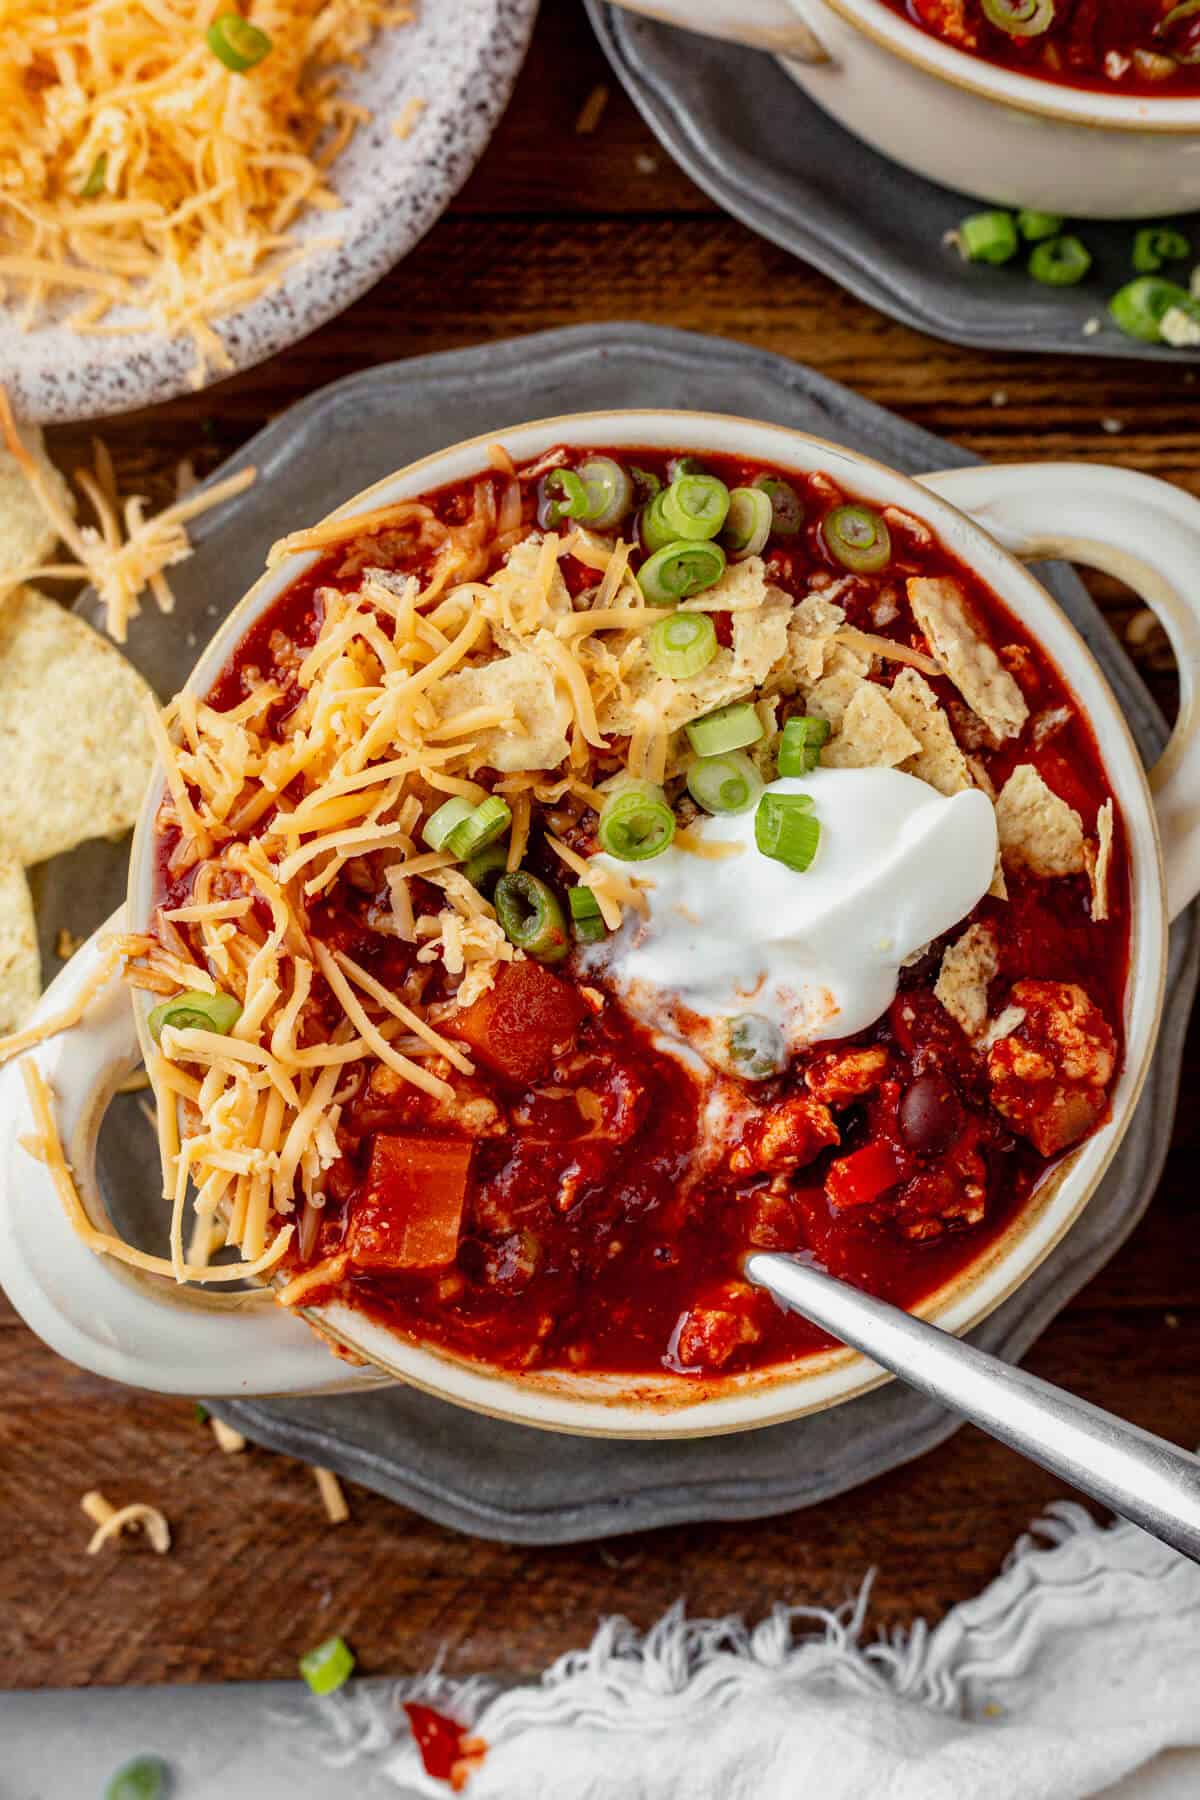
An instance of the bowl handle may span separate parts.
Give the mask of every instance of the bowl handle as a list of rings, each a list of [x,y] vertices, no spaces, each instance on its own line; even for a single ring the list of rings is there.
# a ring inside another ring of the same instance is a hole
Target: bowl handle
[[[711,0],[698,6],[694,0],[617,0],[618,5],[649,18],[808,63],[827,63],[830,58],[812,29],[799,18],[791,0]]]
[[[1163,849],[1168,915],[1173,920],[1200,891],[1200,501],[1174,485],[1133,471],[1085,464],[1051,463],[969,467],[921,477],[920,483],[973,517],[1007,549],[1025,561],[1059,558],[1101,569],[1128,584],[1157,615],[1169,637],[1178,665],[1181,693],[1179,717],[1169,743],[1150,774]]]
[[[32,1329],[57,1352],[83,1368],[124,1383],[165,1393],[218,1397],[311,1392],[365,1385],[379,1377],[346,1369],[304,1323],[256,1293],[220,1293],[136,1271],[88,1249],[69,1223],[48,1169],[20,1144],[34,1128],[18,1057],[0,1070],[0,1278],[12,1304]],[[54,1095],[57,1121],[85,1206],[96,1223],[110,1230],[95,1180],[96,1145],[104,1112],[118,1084],[139,1062],[140,1052],[129,991],[117,974],[101,989],[80,1025],[30,1051]],[[68,1008],[102,961],[101,940],[125,925],[120,910],[75,954],[41,1000],[31,1024]]]

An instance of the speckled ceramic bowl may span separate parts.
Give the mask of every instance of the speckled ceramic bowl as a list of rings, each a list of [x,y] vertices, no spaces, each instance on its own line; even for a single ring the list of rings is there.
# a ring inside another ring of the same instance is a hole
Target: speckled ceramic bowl
[[[372,114],[331,170],[331,184],[344,202],[338,214],[314,213],[297,227],[297,241],[337,233],[339,245],[296,262],[272,291],[215,326],[237,371],[250,367],[305,336],[347,307],[413,247],[435,222],[472,171],[509,99],[536,16],[537,0],[425,0],[416,23],[379,35],[362,71],[346,71],[344,91]],[[196,358],[192,342],[147,330],[117,337],[82,336],[53,321],[23,333],[11,310],[0,306],[0,382],[6,387],[18,416],[44,423],[86,419],[156,403],[190,390]],[[419,96],[426,104],[408,139],[401,141],[391,129],[407,102]]]

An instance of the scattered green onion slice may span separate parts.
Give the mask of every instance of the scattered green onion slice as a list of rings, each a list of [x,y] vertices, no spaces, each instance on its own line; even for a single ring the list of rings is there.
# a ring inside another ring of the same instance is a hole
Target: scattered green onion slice
[[[562,961],[570,948],[563,910],[557,896],[549,885],[528,871],[519,870],[502,876],[496,887],[493,902],[500,924],[509,940],[528,955],[542,962]]]
[[[634,486],[629,474],[614,458],[596,455],[579,464],[576,474],[584,488],[588,507],[586,522],[598,531],[610,531],[632,510],[634,499]]]
[[[717,653],[718,643],[715,626],[709,614],[699,612],[678,613],[657,620],[648,632],[647,647],[651,663],[657,674],[677,680],[685,680],[698,673],[709,664]]]
[[[193,1415],[197,1423],[204,1424],[208,1422],[210,1417],[208,1410],[199,1402],[193,1404]]]
[[[272,41],[269,35],[234,12],[219,15],[207,29],[206,38],[209,48],[231,72],[244,73],[261,63],[272,49]]]
[[[633,482],[637,501],[639,505],[646,503],[662,490],[663,484],[658,475],[639,466],[631,466],[629,473]]]
[[[763,793],[755,817],[755,836],[757,847],[762,854],[780,862],[797,872],[803,872],[811,865],[816,853],[820,836],[820,825],[812,810],[813,800],[807,795]]]
[[[783,1071],[787,1060],[786,1044],[781,1029],[763,1015],[745,1014],[732,1019],[729,1026],[729,1059],[737,1073],[747,1080],[765,1080]]]
[[[953,238],[965,260],[999,265],[1010,261],[1017,253],[1019,246],[1017,227],[1011,214],[1000,211],[991,211],[968,216],[959,223]]]
[[[763,736],[763,725],[752,703],[743,701],[731,703],[687,724],[686,731],[693,750],[701,757],[720,756],[756,743]]]
[[[609,796],[599,814],[597,836],[603,850],[622,861],[643,861],[657,856],[668,848],[675,834],[676,824],[673,812],[659,788],[648,782],[630,781],[623,784]]]
[[[502,843],[494,842],[470,857],[464,864],[462,872],[468,881],[490,899],[499,878],[507,869],[508,846]]]
[[[733,751],[723,755],[699,758],[690,765],[687,774],[687,784],[689,792],[698,805],[711,814],[726,815],[746,812],[758,800],[763,788],[763,781],[753,761],[741,751]]]
[[[583,943],[593,943],[601,941],[607,936],[607,931],[599,905],[591,888],[585,885],[578,885],[568,889],[568,899],[573,932],[577,941]]]
[[[154,1041],[160,1043],[162,1031],[168,1027],[178,1030],[198,1029],[228,1036],[242,1014],[242,1006],[233,996],[220,992],[186,991],[165,1002],[150,1012],[147,1022]]]
[[[300,1673],[312,1692],[319,1696],[331,1694],[343,1685],[354,1669],[356,1659],[342,1637],[336,1636],[328,1639],[302,1656],[299,1662]]]
[[[506,801],[498,795],[490,795],[478,804],[469,816],[453,828],[445,842],[445,848],[456,858],[465,859],[497,842],[511,828],[512,812]]]
[[[433,851],[441,851],[447,848],[452,833],[461,825],[472,817],[475,809],[470,801],[460,796],[454,796],[438,807],[425,823],[422,829],[423,840]]]
[[[772,528],[774,512],[770,496],[760,487],[738,487],[731,490],[729,510],[721,536],[721,542],[731,560],[741,560],[761,553],[768,543]]]
[[[1192,313],[1197,306],[1187,290],[1177,284],[1155,276],[1143,276],[1125,285],[1111,299],[1109,309],[1111,317],[1125,335],[1143,342],[1156,343],[1161,341],[1161,323],[1166,314],[1176,308]]]
[[[772,531],[778,536],[794,536],[802,529],[806,514],[805,505],[791,483],[773,476],[759,475],[752,485],[767,494],[772,504]]]
[[[1175,6],[1160,23],[1156,30],[1160,40],[1169,40],[1172,28],[1200,12],[1200,0],[1182,0],[1181,4]],[[1200,50],[1180,44],[1179,46],[1169,45],[1168,53],[1177,61],[1187,65],[1193,65],[1200,61]]]
[[[821,528],[825,543],[836,560],[850,570],[861,573],[876,573],[886,567],[891,557],[891,542],[889,530],[881,516],[869,508],[855,504],[846,504],[835,508],[825,517]]]
[[[703,475],[707,473],[704,463],[700,459],[690,455],[683,455],[669,458],[667,466],[668,481],[672,482],[682,475]]]
[[[670,529],[662,515],[662,507],[666,489],[660,488],[643,507],[639,515],[639,532],[641,543],[648,554],[666,547],[677,539],[677,534]]]
[[[80,191],[82,198],[94,198],[104,193],[108,162],[107,153],[101,152],[96,158]]]
[[[1028,242],[1040,242],[1057,236],[1062,232],[1065,221],[1062,216],[1033,209],[1021,209],[1017,215],[1017,226],[1021,236]]]
[[[566,519],[582,521],[588,517],[589,502],[587,489],[579,475],[573,470],[558,468],[548,471],[539,483],[537,517],[542,529],[554,529]]]
[[[157,1756],[145,1755],[133,1759],[118,1769],[110,1779],[104,1791],[104,1800],[164,1800],[169,1791],[169,1771],[164,1761]]]
[[[674,604],[716,584],[724,573],[726,556],[718,544],[706,541],[675,541],[657,550],[637,569],[637,580],[648,603],[657,606]]]
[[[1191,249],[1190,241],[1183,233],[1167,227],[1148,227],[1136,232],[1132,254],[1132,265],[1135,271],[1144,274],[1158,272],[1166,262],[1181,261],[1189,256]]]
[[[687,540],[706,540],[714,538],[724,525],[730,503],[729,489],[718,478],[704,474],[684,473],[677,476],[656,500],[661,520],[672,532],[673,538]]]
[[[819,763],[821,749],[830,734],[830,724],[823,718],[804,716],[791,718],[785,723],[780,743],[777,762],[778,774],[782,777],[797,777],[810,773]]]
[[[1029,259],[1028,267],[1030,275],[1044,285],[1061,286],[1077,285],[1086,276],[1092,265],[1092,256],[1080,239],[1073,235],[1064,235],[1035,245]]]
[[[1013,36],[1024,37],[1042,35],[1054,22],[1056,9],[1055,0],[981,0],[982,9],[986,18],[999,29]]]

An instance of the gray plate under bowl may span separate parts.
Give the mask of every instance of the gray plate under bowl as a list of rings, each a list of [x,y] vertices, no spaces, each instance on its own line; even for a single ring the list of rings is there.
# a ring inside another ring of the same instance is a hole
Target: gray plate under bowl
[[[835,439],[909,472],[968,463],[963,451],[902,421],[799,365],[725,341],[630,324],[566,330],[371,369],[322,390],[280,416],[227,466],[256,463],[261,478],[244,496],[197,521],[195,557],[171,573],[179,607],[170,619],[144,614],[131,632],[131,656],[164,696],[182,682],[214,626],[259,573],[266,548],[285,530],[310,521],[397,467],[458,439],[540,416],[607,407],[689,407],[757,417]],[[566,1439],[478,1416],[397,1386],[368,1395],[220,1404],[216,1410],[259,1442],[338,1471],[447,1525],[485,1536],[537,1544],[589,1539],[672,1522],[759,1517],[813,1504],[899,1465],[949,1437],[957,1421],[896,1383],[830,1412],[743,1436],[665,1444]],[[1185,1029],[1200,962],[1200,931],[1194,911],[1173,929],[1167,1007],[1153,1070],[1121,1151],[1079,1223],[1022,1288],[972,1335],[975,1343],[1016,1359],[1129,1234],[1154,1191],[1170,1135]],[[135,1097],[113,1106],[100,1136],[100,1179],[115,1217],[133,1239],[161,1248],[163,1225],[152,1133]],[[89,931],[121,897],[125,849],[96,843],[42,868],[39,895],[48,973],[58,927]],[[1043,579],[1100,658],[1147,760],[1166,739],[1163,721],[1076,577],[1061,565],[1042,571]]]
[[[1119,333],[1107,318],[1107,298],[1134,275],[1129,262],[1134,226],[1087,221],[1077,228],[1096,258],[1088,278],[1076,288],[1047,288],[1028,278],[1020,261],[1000,268],[967,264],[941,240],[978,203],[900,167],[839,126],[802,90],[772,56],[644,19],[598,0],[585,0],[594,29],[624,87],[660,141],[703,191],[741,222],[807,261],[861,299],[921,331],[971,347],[1156,359],[1178,363],[1200,361],[1200,350],[1184,351],[1137,343]],[[1176,220],[1200,253],[1200,213]],[[1084,326],[1095,317],[1104,322],[1098,335],[1084,336]]]

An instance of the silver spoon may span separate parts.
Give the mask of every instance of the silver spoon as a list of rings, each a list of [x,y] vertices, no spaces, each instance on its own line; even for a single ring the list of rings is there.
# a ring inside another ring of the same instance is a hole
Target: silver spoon
[[[781,1302],[920,1390],[1192,1559],[1200,1563],[1200,1458],[975,1347],[800,1260],[776,1254],[754,1253],[745,1260],[746,1275]]]

